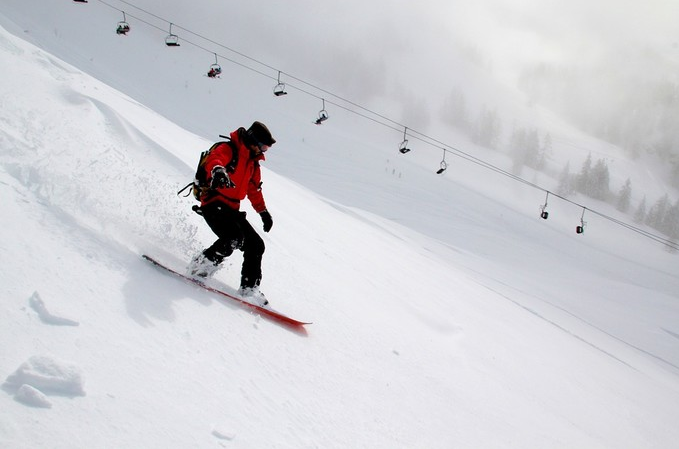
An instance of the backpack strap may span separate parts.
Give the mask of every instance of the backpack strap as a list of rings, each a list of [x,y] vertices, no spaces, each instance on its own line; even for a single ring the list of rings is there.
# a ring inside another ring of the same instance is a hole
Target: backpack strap
[[[193,181],[187,184],[187,185],[177,192],[177,194],[178,196],[184,192],[186,190],[190,188],[194,185],[194,183]],[[187,197],[191,194],[191,191],[190,191],[185,195],[182,196]]]
[[[218,136],[227,140],[225,141],[221,141],[214,144],[208,151],[208,153],[221,144],[225,143],[229,145],[232,151],[232,156],[231,160],[225,168],[228,173],[232,173],[234,172],[239,160],[239,154],[237,146],[229,136],[220,135]]]

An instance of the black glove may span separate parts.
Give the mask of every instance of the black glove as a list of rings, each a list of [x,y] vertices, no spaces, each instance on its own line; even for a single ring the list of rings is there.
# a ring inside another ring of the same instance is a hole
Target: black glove
[[[224,188],[234,188],[235,184],[231,180],[229,176],[224,167],[220,166],[215,166],[212,170],[211,176],[212,178],[210,186],[211,189]]]
[[[265,211],[260,212],[260,214],[263,224],[263,228],[264,232],[269,232],[273,225],[273,220],[271,215],[267,210],[263,210]]]

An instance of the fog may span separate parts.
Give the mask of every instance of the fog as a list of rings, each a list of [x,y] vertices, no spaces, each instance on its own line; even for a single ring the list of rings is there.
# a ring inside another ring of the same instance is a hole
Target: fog
[[[191,131],[213,136],[216,118],[247,97],[230,91],[231,104],[207,105],[184,87],[195,80],[164,79],[162,87],[152,73],[152,61],[142,61],[133,35],[146,32],[162,40],[171,20],[182,40],[202,44],[204,51],[184,45],[186,51],[158,56],[200,68],[214,60],[211,51],[241,61],[273,78],[280,69],[283,81],[300,87],[300,79],[326,90],[324,94],[311,88],[320,97],[329,92],[371,109],[411,128],[447,140],[442,125],[459,126],[451,117],[463,101],[469,121],[490,110],[506,125],[497,149],[505,148],[511,131],[523,110],[537,105],[547,107],[586,132],[620,146],[633,155],[652,154],[679,169],[679,137],[673,126],[679,119],[679,32],[673,22],[679,15],[679,2],[583,1],[492,0],[472,1],[376,1],[312,2],[307,0],[232,2],[202,0],[168,3],[161,0],[90,0],[90,10],[71,5],[74,19],[96,9],[98,16],[82,27],[108,26],[108,20],[120,20],[120,9],[126,10],[133,30],[129,39],[106,48],[120,53],[137,75],[149,78],[145,90],[131,91],[136,98],[155,107],[180,124],[183,116],[201,111],[206,115],[206,126]],[[118,88],[133,88],[116,71],[97,65],[96,55],[101,49],[82,47],[83,58],[94,62],[92,72]],[[68,24],[55,24],[54,33],[82,39]],[[520,126],[538,127],[541,134],[553,131],[533,122],[527,113]],[[303,110],[317,111],[321,101],[306,97]],[[583,150],[573,162],[578,166],[590,150]],[[49,14],[48,10],[35,10],[33,16]],[[173,98],[163,102],[166,92],[173,92]],[[451,143],[464,145],[453,135]],[[488,89],[493,83],[503,88]],[[52,49],[59,54],[59,43]],[[11,5],[19,0],[5,0]]]
[[[640,124],[633,137],[620,135],[617,129],[626,127],[640,115],[658,115],[666,122],[679,115],[679,101],[674,98],[679,61],[679,32],[674,21],[679,15],[679,2],[655,0],[646,2],[620,1],[540,1],[536,0],[428,1],[315,2],[296,0],[285,2],[252,1],[235,6],[212,0],[202,0],[183,5],[181,11],[164,11],[161,0],[143,1],[144,8],[276,68],[356,102],[379,110],[424,131],[453,91],[463,91],[476,113],[485,103],[490,108],[499,107],[501,115],[512,115],[481,92],[475,92],[474,79],[488,75],[509,87],[523,89],[534,102],[550,107],[589,132],[637,153],[645,147],[661,147],[661,152],[673,153],[679,141],[662,122]],[[621,116],[620,109],[637,110],[637,116]],[[651,134],[663,142],[646,143]],[[536,68],[550,72],[535,78]]]
[[[603,58],[608,59],[626,49],[650,48],[662,55],[665,69],[677,68],[679,36],[675,22],[679,14],[679,2],[656,0],[641,3],[637,1],[530,1],[504,0],[460,1],[378,1],[313,2],[302,0],[283,2],[252,1],[234,8],[211,0],[201,0],[179,13],[176,22],[186,22],[191,29],[201,29],[251,55],[260,56],[285,71],[322,84],[340,84],[340,80],[348,80],[347,92],[356,87],[357,79],[365,82],[364,74],[371,85],[379,87],[405,84],[422,87],[428,78],[445,76],[443,70],[456,70],[454,54],[467,47],[474,46],[495,74],[509,82],[517,76],[525,65],[540,62],[595,65]],[[162,11],[162,2],[157,1],[154,11]]]
[[[676,68],[679,38],[675,21],[679,14],[679,2],[656,0],[642,2],[627,0],[576,1],[502,0],[460,1],[431,0],[419,1],[374,1],[314,2],[306,0],[275,2],[257,0],[236,4],[205,0],[184,3],[180,10],[165,11],[163,0],[147,0],[139,2],[129,2],[177,24],[207,36],[289,73],[331,88],[342,87],[345,94],[385,93],[404,84],[420,88],[431,85],[428,80],[442,77],[446,71],[459,68],[452,56],[471,45],[478,50],[479,56],[504,81],[513,82],[525,65],[541,62],[566,64],[594,64],[625,49],[650,47],[663,55],[668,68]],[[126,9],[125,3],[112,0],[111,4]],[[164,29],[165,23],[156,21]]]

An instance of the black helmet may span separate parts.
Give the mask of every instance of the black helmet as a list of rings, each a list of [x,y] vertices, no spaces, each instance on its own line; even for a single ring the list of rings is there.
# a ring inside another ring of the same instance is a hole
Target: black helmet
[[[250,127],[247,131],[248,135],[253,139],[259,144],[271,146],[277,142],[272,136],[268,128],[262,123],[256,120]]]

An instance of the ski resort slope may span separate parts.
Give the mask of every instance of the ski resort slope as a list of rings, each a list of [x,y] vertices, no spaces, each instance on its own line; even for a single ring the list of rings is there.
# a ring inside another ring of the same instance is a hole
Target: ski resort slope
[[[197,157],[212,141],[189,133],[128,96],[81,72],[70,64],[0,29],[0,200],[2,305],[0,309],[0,446],[12,448],[169,447],[383,448],[518,447],[672,447],[679,439],[679,341],[676,257],[632,235],[623,250],[614,244],[620,234],[601,235],[597,242],[576,237],[567,221],[541,222],[532,206],[527,214],[517,202],[499,201],[488,186],[474,190],[462,181],[436,176],[416,163],[408,164],[372,156],[352,173],[345,160],[334,173],[321,159],[306,158],[343,196],[342,182],[359,185],[377,209],[383,202],[403,207],[395,217],[329,199],[266,167],[264,190],[275,224],[266,239],[263,289],[276,309],[312,323],[303,336],[160,272],[139,256],[148,253],[178,267],[215,238],[191,208],[192,200],[174,195],[192,176]],[[326,131],[271,110],[274,122],[289,135],[297,134],[300,153],[327,146],[329,151],[360,141],[337,126]],[[415,203],[426,211],[421,229],[446,230],[457,237],[449,242],[415,230],[406,222]],[[235,254],[215,280],[226,289],[237,287],[241,259]],[[269,165],[295,151],[283,140],[267,154]],[[526,195],[501,184],[499,198]],[[251,221],[259,228],[259,217],[246,206]],[[433,184],[443,195],[426,195]]]

